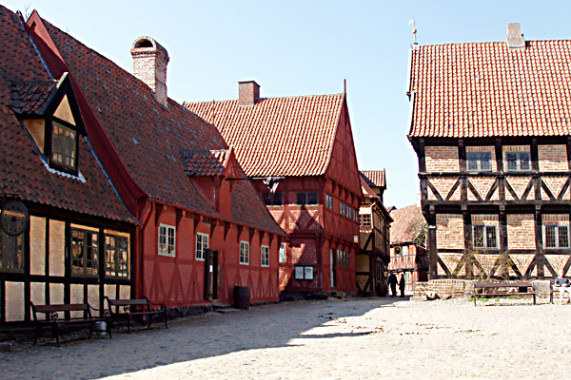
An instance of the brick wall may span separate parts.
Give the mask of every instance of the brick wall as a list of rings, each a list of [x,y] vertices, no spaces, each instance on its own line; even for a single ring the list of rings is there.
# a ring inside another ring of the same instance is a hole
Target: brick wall
[[[553,144],[551,145],[538,145],[538,149],[539,169],[542,171],[565,171],[569,170],[567,158],[567,150],[565,145],[561,144]]]
[[[425,154],[426,172],[459,172],[459,164],[458,147],[452,146],[425,146]]]
[[[458,214],[436,214],[437,234],[437,249],[464,249],[464,230],[463,232],[464,225],[462,215]]]
[[[533,214],[507,214],[507,231],[508,249],[536,249],[535,238],[535,222]]]

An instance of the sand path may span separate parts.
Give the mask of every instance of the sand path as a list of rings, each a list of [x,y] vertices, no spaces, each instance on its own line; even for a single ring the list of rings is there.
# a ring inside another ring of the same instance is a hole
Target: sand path
[[[3,379],[20,378],[98,378],[102,377],[148,379],[162,378],[291,379],[309,378],[328,379],[406,377],[435,378],[556,378],[571,371],[571,305],[545,305],[477,306],[464,300],[421,302],[411,302],[388,298],[355,299],[345,300],[303,301],[263,306],[232,314],[213,313],[171,323],[169,330],[161,328],[129,334],[117,333],[112,340],[103,338],[64,343],[60,348],[49,345],[33,346],[28,343],[16,344],[12,352],[0,353],[0,374]]]

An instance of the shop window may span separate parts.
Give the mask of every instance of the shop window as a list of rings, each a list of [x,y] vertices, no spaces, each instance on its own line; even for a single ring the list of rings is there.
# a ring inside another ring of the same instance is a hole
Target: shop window
[[[99,255],[98,238],[98,233],[93,231],[75,228],[71,228],[71,273],[75,275],[96,276],[98,272],[98,259]]]
[[[106,234],[105,237],[105,274],[110,277],[125,278],[129,278],[129,238],[125,236],[121,236]]]
[[[5,272],[22,272],[24,269],[24,233],[17,236],[10,236],[0,229],[0,271]]]

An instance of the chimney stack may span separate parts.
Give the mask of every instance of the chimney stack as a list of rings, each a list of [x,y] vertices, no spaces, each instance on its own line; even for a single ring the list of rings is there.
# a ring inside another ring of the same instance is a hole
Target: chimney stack
[[[165,48],[150,37],[142,36],[135,40],[130,51],[133,59],[133,75],[145,83],[154,91],[157,101],[166,107],[168,103],[167,88],[166,83],[167,65],[169,61],[169,57]]]
[[[243,81],[239,82],[239,105],[243,106],[248,105],[253,105],[259,100],[260,94],[260,86],[256,82],[252,80],[253,81]]]
[[[521,50],[525,49],[525,40],[523,34],[521,34],[521,30],[520,23],[508,23],[507,30],[506,40],[507,46],[509,50]]]

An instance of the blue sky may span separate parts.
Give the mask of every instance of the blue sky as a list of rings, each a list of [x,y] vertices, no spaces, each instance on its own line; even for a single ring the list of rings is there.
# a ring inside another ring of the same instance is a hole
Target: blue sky
[[[347,79],[348,102],[359,166],[366,170],[386,168],[388,187],[384,204],[401,207],[418,202],[417,159],[406,138],[409,106],[406,90],[408,66],[408,51],[413,38],[408,21],[415,17],[419,44],[434,44],[458,42],[504,41],[508,22],[520,22],[525,39],[568,39],[571,35],[570,19],[571,2],[541,1],[349,1],[323,0],[160,1],[128,0],[114,1],[0,0],[7,8],[25,13],[37,8],[41,16],[130,72],[132,67],[129,49],[138,36],[149,35],[165,46],[170,56],[167,79],[169,96],[180,102],[234,99],[238,96],[238,81],[254,79],[261,84],[261,97],[274,97],[338,93],[343,91],[343,80]]]

